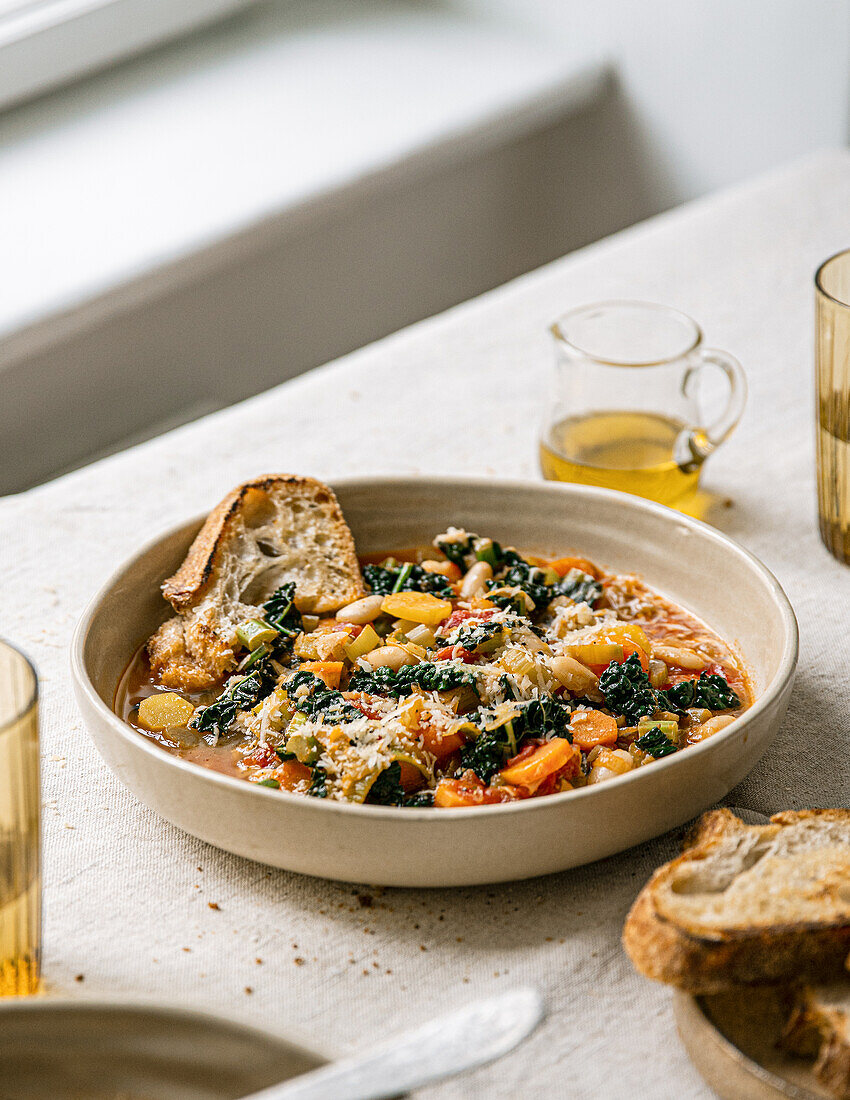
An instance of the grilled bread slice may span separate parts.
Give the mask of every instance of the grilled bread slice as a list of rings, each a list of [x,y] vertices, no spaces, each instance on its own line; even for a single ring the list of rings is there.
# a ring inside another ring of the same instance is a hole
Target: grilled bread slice
[[[622,942],[636,968],[647,976],[696,994],[718,992],[742,985],[784,981],[839,974],[850,947],[850,810],[837,809],[779,813],[765,826],[747,826],[726,809],[704,815],[690,839],[691,846],[680,857],[661,867],[640,893],[626,921]]]
[[[795,989],[793,1009],[783,1036],[782,1045],[792,1053],[816,1059],[813,1069],[816,1076],[832,1095],[841,1100],[850,1100],[850,974],[841,979],[821,985],[799,987]]]
[[[177,612],[147,643],[151,666],[160,684],[188,691],[199,691],[214,687],[235,665],[235,632],[240,622],[257,615],[259,606],[284,582],[296,582],[295,602],[299,610],[325,614],[339,608],[363,595],[363,582],[352,537],[332,489],[314,479],[288,475],[270,475],[238,485],[210,514],[194,541],[183,564],[162,586],[163,594]]]

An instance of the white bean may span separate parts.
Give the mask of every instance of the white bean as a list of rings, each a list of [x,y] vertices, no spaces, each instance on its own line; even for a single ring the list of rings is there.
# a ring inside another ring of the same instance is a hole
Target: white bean
[[[380,595],[370,595],[353,602],[339,609],[334,618],[359,625],[364,625],[373,621],[381,614],[381,607],[384,597]]]
[[[702,740],[714,735],[731,724],[735,720],[735,716],[731,715],[717,715],[704,722],[694,730],[690,732],[689,740]]]
[[[466,572],[461,585],[460,594],[461,598],[466,599],[481,595],[486,591],[486,584],[493,576],[492,566],[485,561],[478,561]]]
[[[373,668],[384,667],[397,671],[404,665],[415,664],[417,660],[403,648],[395,645],[388,645],[377,648],[363,657]]]
[[[701,670],[706,668],[709,662],[693,651],[671,646],[653,644],[652,656],[661,660],[666,664],[689,670]]]

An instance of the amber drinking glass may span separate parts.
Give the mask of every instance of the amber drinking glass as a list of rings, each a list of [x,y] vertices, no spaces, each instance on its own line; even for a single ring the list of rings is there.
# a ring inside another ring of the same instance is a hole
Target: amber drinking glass
[[[850,562],[850,250],[846,250],[825,261],[816,273],[816,369],[817,391],[817,476],[820,532],[824,543],[834,556],[844,563]]]
[[[40,805],[37,677],[34,668],[24,656],[7,643],[0,641],[0,996],[32,994],[37,991],[40,978],[41,923],[40,824]]]

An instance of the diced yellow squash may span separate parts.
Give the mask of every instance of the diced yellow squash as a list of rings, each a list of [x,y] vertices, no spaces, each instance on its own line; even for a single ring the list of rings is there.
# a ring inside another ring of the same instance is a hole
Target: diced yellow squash
[[[574,645],[569,648],[569,654],[584,664],[589,666],[606,665],[612,661],[624,661],[624,650],[621,644],[601,642]]]
[[[452,610],[451,601],[438,598],[428,593],[408,592],[399,592],[385,597],[381,606],[382,612],[397,618],[431,626],[437,625],[450,615]]]
[[[144,699],[139,706],[139,724],[151,731],[161,731],[169,728],[186,726],[193,714],[195,709],[191,703],[175,692],[167,692],[150,696]]]
[[[606,630],[606,638],[611,641],[629,640],[640,647],[647,654],[651,653],[651,644],[649,638],[640,626],[634,623],[618,623]]]

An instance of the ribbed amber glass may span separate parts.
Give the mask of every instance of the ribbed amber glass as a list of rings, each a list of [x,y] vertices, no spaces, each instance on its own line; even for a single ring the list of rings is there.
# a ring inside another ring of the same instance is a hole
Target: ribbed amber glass
[[[41,923],[40,803],[37,679],[34,669],[27,659],[10,645],[0,641],[0,996],[32,994],[37,991],[40,979]]]
[[[824,543],[834,556],[845,563],[850,561],[850,249],[832,257],[823,263],[816,273],[816,373],[817,399],[817,477],[820,532]]]

